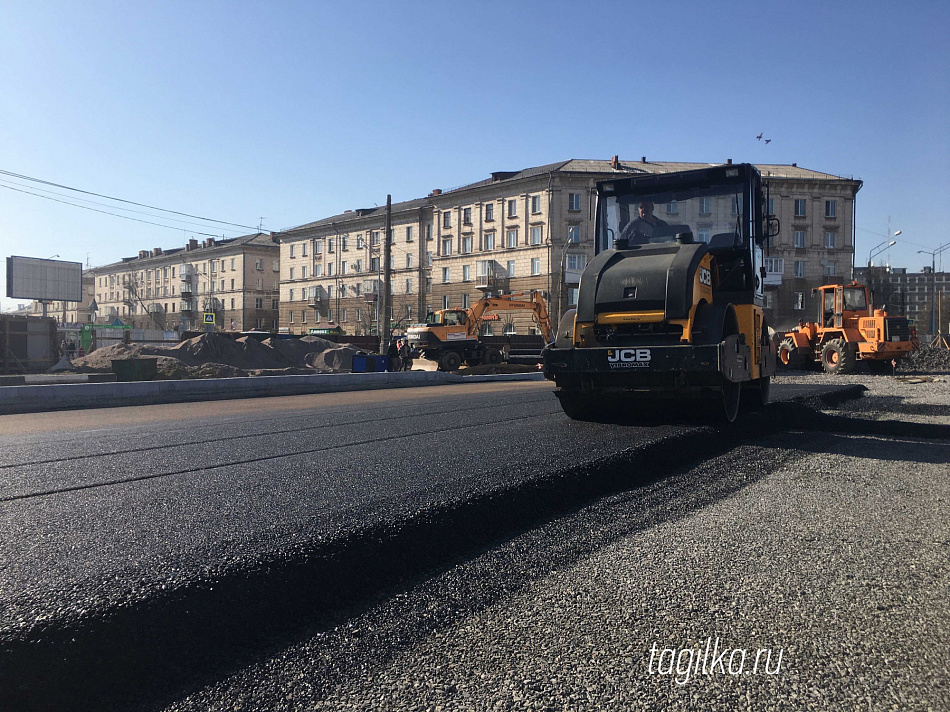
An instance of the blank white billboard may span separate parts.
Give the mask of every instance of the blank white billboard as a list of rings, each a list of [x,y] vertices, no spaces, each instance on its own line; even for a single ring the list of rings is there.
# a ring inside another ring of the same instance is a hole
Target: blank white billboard
[[[7,297],[19,299],[65,301],[82,302],[82,263],[17,256],[7,257]]]

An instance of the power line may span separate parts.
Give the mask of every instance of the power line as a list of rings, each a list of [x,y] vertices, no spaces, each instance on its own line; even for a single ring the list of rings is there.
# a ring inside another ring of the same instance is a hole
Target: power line
[[[105,195],[68,186],[0,169],[0,174],[16,178],[22,180],[26,180],[76,192],[125,203],[160,211],[192,218],[204,221],[235,226],[241,228],[255,230],[255,227],[207,218],[200,216],[185,213],[171,210]]]
[[[73,198],[57,192],[39,188],[32,188],[35,190],[64,198],[69,197],[73,200],[75,200],[105,207],[109,207],[137,214],[146,215],[150,217],[160,217],[144,211],[140,211],[129,208],[125,208],[118,206],[112,206],[104,203],[82,198]],[[7,180],[0,179],[0,187],[18,186],[20,188],[31,188],[33,187]],[[173,221],[188,225],[194,225],[205,227],[202,223],[191,222],[174,218],[167,218]],[[21,191],[37,197],[46,198],[50,197],[46,195],[41,195],[27,191]],[[77,207],[85,207],[75,203],[64,201],[56,201]],[[228,232],[241,232],[232,228],[222,228]],[[112,213],[107,214],[123,217],[123,216]]]
[[[179,226],[170,226],[161,224],[132,217],[109,212],[81,205],[20,189],[6,185],[0,184],[0,188],[3,188],[17,192],[23,193],[84,209],[130,220],[174,230],[179,231],[183,229]],[[188,230],[189,233],[213,237],[219,237],[219,234],[206,233]]]

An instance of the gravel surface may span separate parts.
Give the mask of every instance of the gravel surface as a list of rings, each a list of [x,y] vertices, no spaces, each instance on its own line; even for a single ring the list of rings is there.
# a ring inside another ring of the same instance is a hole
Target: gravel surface
[[[682,709],[741,710],[942,710],[950,708],[947,662],[950,657],[950,523],[945,512],[950,496],[949,441],[794,430],[746,444],[688,471],[667,472],[654,482],[648,473],[630,472],[632,488],[516,536],[419,583],[336,626],[313,633],[229,677],[167,705],[169,710],[653,710]],[[950,379],[906,380],[884,377],[854,376],[835,380],[866,384],[867,396],[834,412],[838,417],[950,425]],[[717,637],[721,648],[747,650],[749,659],[741,674],[729,674],[730,658],[707,674],[661,674],[650,649],[700,650]],[[759,649],[772,651],[772,674],[748,671]],[[827,382],[828,375],[806,374],[780,377],[779,383]]]

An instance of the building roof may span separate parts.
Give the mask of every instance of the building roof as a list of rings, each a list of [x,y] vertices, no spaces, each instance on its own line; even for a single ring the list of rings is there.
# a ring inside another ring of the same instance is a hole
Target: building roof
[[[121,268],[134,263],[137,264],[152,261],[160,261],[176,255],[189,255],[189,259],[199,251],[204,257],[210,252],[252,244],[260,246],[276,246],[269,234],[263,233],[258,233],[239,237],[222,239],[216,239],[213,245],[207,245],[205,241],[200,241],[197,247],[190,249],[184,246],[167,249],[162,249],[161,253],[156,255],[151,249],[146,256],[137,256],[122,258],[120,261],[92,268],[88,271],[95,273],[108,270],[112,268]]]
[[[599,174],[604,176],[643,173],[665,173],[706,168],[722,165],[721,163],[681,162],[665,162],[647,161],[643,158],[638,161],[618,160],[616,168],[612,160],[590,159],[571,159],[515,171],[495,171],[487,179],[445,190],[429,196],[391,204],[393,213],[417,209],[429,206],[443,197],[466,191],[540,176],[552,173],[570,173]],[[790,165],[774,164],[755,164],[759,171],[765,177],[811,180],[854,180],[849,176],[839,176]],[[347,222],[363,217],[385,215],[385,206],[357,209],[280,231],[285,234]]]

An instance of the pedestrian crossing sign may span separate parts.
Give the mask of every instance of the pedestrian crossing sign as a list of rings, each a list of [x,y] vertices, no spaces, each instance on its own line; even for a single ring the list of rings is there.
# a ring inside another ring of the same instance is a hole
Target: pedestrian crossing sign
[[[203,314],[204,318],[203,323],[206,324],[215,324],[215,314],[212,312],[206,312]]]

